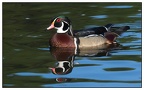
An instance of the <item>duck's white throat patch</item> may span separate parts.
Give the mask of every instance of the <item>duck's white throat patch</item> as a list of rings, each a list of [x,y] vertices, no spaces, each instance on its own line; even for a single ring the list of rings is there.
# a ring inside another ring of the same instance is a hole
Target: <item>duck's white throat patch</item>
[[[67,32],[69,28],[67,30],[63,30],[64,25],[63,21],[61,27],[57,28],[58,27],[54,27],[57,29],[57,33],[66,33]]]

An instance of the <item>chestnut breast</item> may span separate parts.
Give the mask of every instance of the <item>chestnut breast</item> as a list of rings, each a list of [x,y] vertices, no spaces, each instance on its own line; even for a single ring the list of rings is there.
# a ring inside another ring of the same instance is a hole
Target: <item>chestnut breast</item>
[[[65,33],[58,33],[54,34],[54,35],[50,40],[50,46],[55,47],[75,47],[74,40],[75,39],[71,36]]]

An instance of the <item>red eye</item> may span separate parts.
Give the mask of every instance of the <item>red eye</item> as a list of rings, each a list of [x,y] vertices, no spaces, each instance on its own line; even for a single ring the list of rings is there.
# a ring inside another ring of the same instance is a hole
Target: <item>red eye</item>
[[[59,18],[55,21],[60,22],[62,20]]]

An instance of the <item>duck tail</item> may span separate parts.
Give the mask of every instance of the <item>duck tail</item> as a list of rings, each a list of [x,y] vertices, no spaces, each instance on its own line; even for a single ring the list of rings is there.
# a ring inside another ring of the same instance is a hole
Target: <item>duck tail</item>
[[[111,27],[110,30],[112,32],[114,32],[118,34],[119,35],[120,35],[124,32],[125,32],[129,29],[131,28],[128,26],[123,26],[121,27]]]

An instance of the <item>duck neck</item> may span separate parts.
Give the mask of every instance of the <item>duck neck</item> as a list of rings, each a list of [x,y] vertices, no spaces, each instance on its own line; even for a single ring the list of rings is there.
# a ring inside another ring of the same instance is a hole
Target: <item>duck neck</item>
[[[71,36],[75,36],[73,34],[72,28],[72,25],[70,25],[69,32]]]

